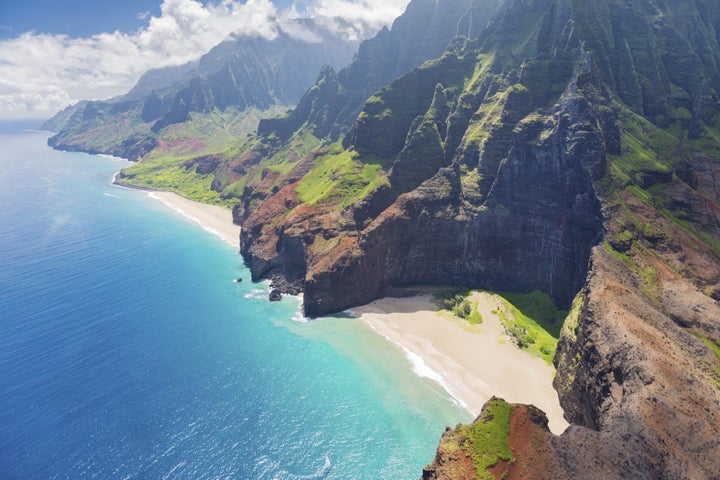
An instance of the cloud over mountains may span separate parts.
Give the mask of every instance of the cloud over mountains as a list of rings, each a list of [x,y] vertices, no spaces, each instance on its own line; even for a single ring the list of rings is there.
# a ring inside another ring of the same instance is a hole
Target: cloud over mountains
[[[72,38],[66,35],[27,32],[15,38],[0,41],[0,117],[35,117],[48,116],[67,105],[82,99],[101,99],[124,93],[132,87],[142,73],[152,68],[183,64],[197,58],[231,35],[273,38],[281,31],[306,41],[318,41],[317,36],[292,21],[300,17],[311,17],[336,35],[351,39],[363,38],[390,23],[401,14],[409,0],[316,0],[309,2],[301,13],[296,6],[281,11],[269,0],[226,0],[205,5],[195,0],[163,0],[159,17],[137,12],[147,20],[146,26],[135,32],[127,33],[118,31],[96,35],[88,38]]]

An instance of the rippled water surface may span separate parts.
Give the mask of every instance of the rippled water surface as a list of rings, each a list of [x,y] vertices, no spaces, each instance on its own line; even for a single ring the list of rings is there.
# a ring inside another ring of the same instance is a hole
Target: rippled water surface
[[[111,186],[108,181],[126,163],[104,157],[52,151],[45,146],[48,134],[4,126],[0,138],[0,479],[98,478],[222,478],[275,479],[326,478],[415,479],[433,454],[444,425],[470,419],[434,384],[415,376],[401,353],[356,320],[338,317],[297,323],[299,302],[291,298],[272,304],[266,301],[266,286],[252,283],[235,249],[179,216],[145,193]]]

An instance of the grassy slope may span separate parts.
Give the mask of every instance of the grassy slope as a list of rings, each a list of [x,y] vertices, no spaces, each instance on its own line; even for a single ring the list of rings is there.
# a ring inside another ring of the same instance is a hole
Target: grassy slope
[[[193,113],[190,120],[181,124],[170,125],[164,129],[159,137],[159,147],[154,150],[141,161],[123,170],[120,182],[125,185],[142,188],[172,191],[190,199],[205,203],[232,207],[236,200],[233,190],[228,193],[215,191],[211,186],[216,177],[214,173],[198,174],[194,165],[187,169],[183,163],[201,156],[216,154],[228,161],[242,149],[238,147],[254,131],[261,116],[272,115],[276,110],[265,112],[254,110],[240,112],[230,109],[224,112],[215,111],[203,114]]]
[[[623,128],[622,154],[618,155],[608,155],[608,171],[600,183],[599,188],[613,214],[605,248],[637,273],[644,283],[640,288],[652,301],[659,286],[655,282],[656,273],[647,260],[651,257],[659,259],[653,252],[653,244],[647,239],[658,238],[672,238],[672,232],[666,231],[656,224],[646,223],[635,215],[629,205],[626,198],[633,197],[641,202],[687,234],[710,247],[720,259],[720,240],[695,228],[686,213],[673,204],[669,192],[672,186],[680,181],[677,173],[683,169],[683,162],[688,161],[690,152],[699,151],[720,157],[720,137],[715,126],[706,126],[704,133],[698,139],[689,139],[682,118],[678,118],[665,129],[658,127],[621,105],[617,105]],[[610,244],[624,246],[620,250]]]
[[[530,293],[503,293],[499,295],[504,307],[497,311],[507,332],[512,336],[519,347],[540,358],[550,365],[552,365],[561,329],[568,312],[557,309],[548,295],[538,291]]]
[[[379,161],[373,162],[367,156],[361,161],[360,153],[343,150],[339,144],[334,144],[331,148],[329,153],[318,158],[315,167],[298,183],[297,192],[300,200],[310,205],[315,205],[320,202],[331,203],[345,208],[385,183],[387,179],[382,169],[382,165]]]

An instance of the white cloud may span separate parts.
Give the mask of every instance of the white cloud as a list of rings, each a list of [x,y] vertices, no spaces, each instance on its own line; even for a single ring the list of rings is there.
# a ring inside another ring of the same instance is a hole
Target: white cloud
[[[409,0],[316,0],[307,6],[306,10],[309,15],[325,21],[328,26],[332,26],[332,19],[343,19],[342,23],[338,22],[335,26],[338,30],[351,38],[360,38],[368,30],[378,31],[382,26],[388,25],[405,10]]]
[[[15,38],[0,41],[0,117],[29,116],[48,117],[65,106],[82,99],[104,99],[127,92],[144,72],[151,68],[183,64],[197,58],[232,34],[275,38],[280,28],[303,41],[318,41],[316,35],[290,22],[299,15],[295,7],[279,12],[270,0],[223,0],[205,5],[196,0],[163,0],[160,16],[149,16],[146,27],[130,34],[117,31],[83,38],[28,32]],[[388,24],[403,11],[409,0],[316,0],[308,4],[303,15],[315,17],[330,30],[351,38],[359,38]]]

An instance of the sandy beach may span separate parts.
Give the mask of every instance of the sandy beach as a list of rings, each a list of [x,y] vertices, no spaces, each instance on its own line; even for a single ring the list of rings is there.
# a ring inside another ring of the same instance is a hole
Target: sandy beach
[[[239,243],[240,227],[232,223],[232,212],[228,209],[218,206],[205,204],[193,201],[171,192],[154,191],[148,194],[150,197],[158,200],[182,215],[189,220],[194,222],[202,226],[207,231],[219,237],[234,247],[239,247]]]
[[[494,395],[511,402],[533,404],[548,414],[550,430],[557,434],[562,433],[568,425],[563,418],[556,391],[551,387],[555,369],[542,360],[516,347],[505,333],[499,317],[491,311],[498,308],[497,301],[489,294],[475,292],[472,297],[484,319],[481,325],[472,325],[451,315],[438,312],[430,294],[404,298],[385,298],[352,310],[372,328],[404,351],[422,374],[438,382],[464,407],[474,415],[479,414],[485,402]],[[192,201],[171,192],[154,191],[148,194],[236,248],[239,243],[240,227],[232,223],[232,215],[228,209]]]
[[[474,415],[479,414],[485,402],[493,395],[503,398],[509,402],[532,404],[543,410],[548,415],[551,432],[561,434],[568,425],[564,419],[557,395],[552,386],[554,369],[542,360],[516,347],[505,333],[499,317],[491,311],[497,308],[496,300],[486,293],[474,293],[472,300],[478,302],[478,309],[484,318],[481,325],[471,325],[464,321],[443,313],[439,313],[429,294],[406,298],[385,298],[352,310],[355,314],[379,333],[404,350],[407,356],[416,364],[420,361],[424,364],[423,370],[432,372],[427,376],[437,381],[455,398]]]

